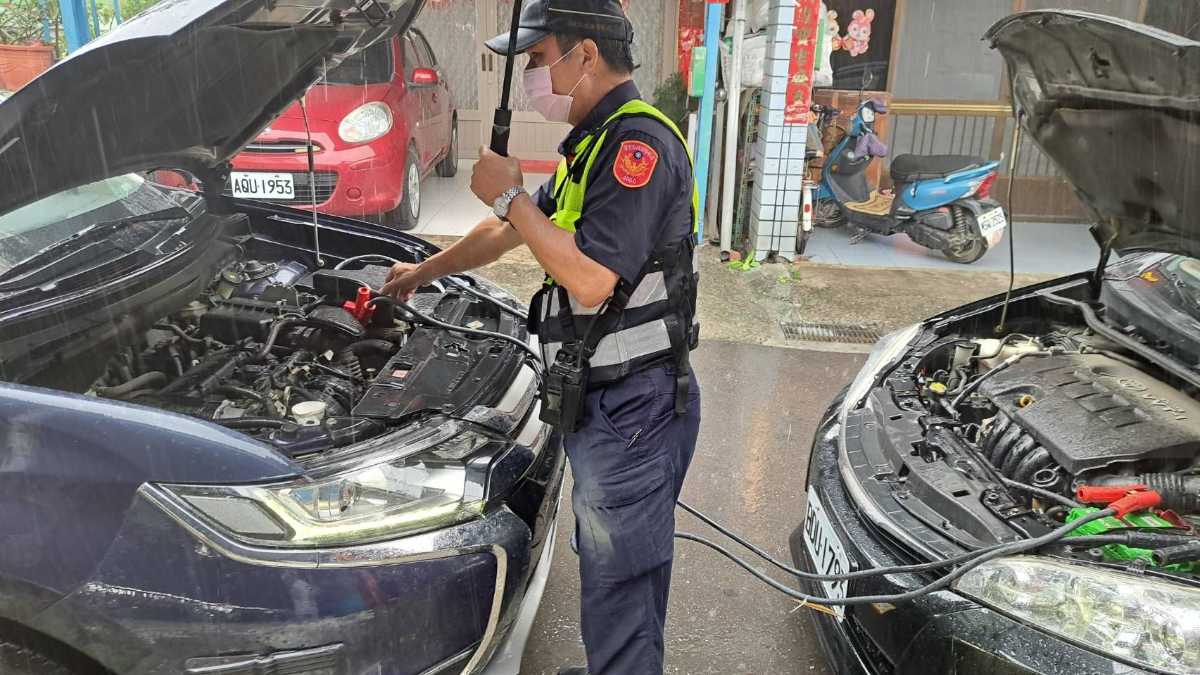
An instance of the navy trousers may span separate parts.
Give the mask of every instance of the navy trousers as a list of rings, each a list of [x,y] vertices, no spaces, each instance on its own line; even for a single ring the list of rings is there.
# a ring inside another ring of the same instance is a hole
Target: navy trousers
[[[655,366],[588,394],[579,428],[564,439],[574,479],[573,499],[581,578],[581,626],[590,675],[659,675],[663,672],[664,632],[673,555],[674,507],[695,449],[700,420],[699,386],[693,376],[685,415],[675,416],[675,369]]]

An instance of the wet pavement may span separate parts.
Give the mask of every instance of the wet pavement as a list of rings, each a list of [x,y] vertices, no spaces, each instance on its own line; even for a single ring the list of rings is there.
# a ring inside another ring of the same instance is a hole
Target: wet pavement
[[[703,417],[699,445],[683,491],[683,499],[781,558],[788,559],[787,537],[804,513],[804,476],[812,433],[829,402],[866,359],[862,354],[806,351],[707,340],[692,357],[702,387]],[[690,542],[678,542],[667,630],[667,672],[685,674],[828,674],[804,609],[796,611],[797,603],[764,586],[715,553]],[[564,497],[556,555],[546,591],[524,658],[522,674],[554,674],[560,666],[584,664],[583,650],[579,638],[577,561],[567,542],[573,526],[568,492]],[[677,529],[708,535],[714,534],[691,516],[679,512]]]

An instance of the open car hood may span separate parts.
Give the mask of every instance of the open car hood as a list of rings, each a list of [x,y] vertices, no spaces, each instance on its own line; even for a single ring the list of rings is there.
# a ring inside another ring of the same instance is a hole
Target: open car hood
[[[425,0],[164,0],[57,64],[0,104],[0,214],[63,190],[119,174],[161,168],[181,168],[209,180],[218,180],[227,161],[323,74],[347,56],[376,41],[409,28]]]
[[[1117,251],[1149,249],[1200,257],[1200,141],[1200,43],[1158,29],[1102,15],[1062,10],[1019,13],[995,23],[984,36],[1007,62],[1015,113],[1033,140],[1055,162],[1097,219],[1093,230],[1101,244],[1109,244]]]

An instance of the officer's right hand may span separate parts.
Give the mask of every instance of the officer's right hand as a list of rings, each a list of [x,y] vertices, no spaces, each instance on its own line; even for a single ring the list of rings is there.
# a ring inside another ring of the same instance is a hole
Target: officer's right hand
[[[392,297],[404,302],[410,301],[416,289],[425,283],[420,277],[420,265],[408,263],[395,263],[390,270],[386,282],[381,290],[381,294]]]

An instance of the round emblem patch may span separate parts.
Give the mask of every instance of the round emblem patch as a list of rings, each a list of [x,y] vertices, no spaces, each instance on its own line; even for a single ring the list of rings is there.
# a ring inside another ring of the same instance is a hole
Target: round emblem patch
[[[644,142],[633,140],[627,140],[622,143],[614,165],[613,172],[616,179],[624,186],[630,188],[639,188],[645,186],[650,180],[658,160],[657,152],[650,146]]]

